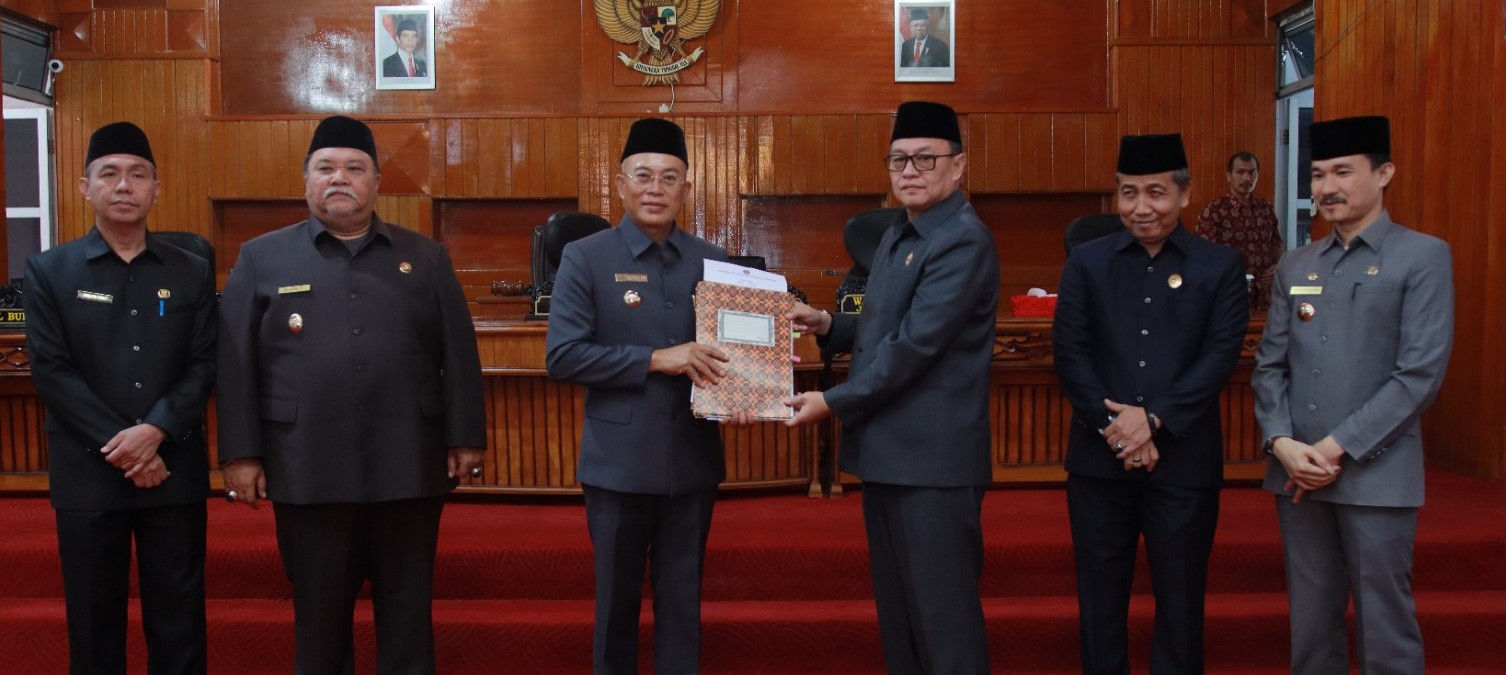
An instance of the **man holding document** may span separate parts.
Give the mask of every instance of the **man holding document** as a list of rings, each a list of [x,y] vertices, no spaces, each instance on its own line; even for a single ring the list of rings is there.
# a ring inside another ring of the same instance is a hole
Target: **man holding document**
[[[907,102],[898,108],[886,162],[894,194],[905,210],[884,234],[875,253],[862,314],[833,316],[799,304],[789,314],[795,329],[815,333],[829,350],[853,354],[848,380],[826,392],[805,392],[786,401],[796,412],[790,424],[815,423],[833,414],[842,424],[841,468],[861,478],[872,578],[888,672],[989,673],[986,629],[978,589],[983,561],[981,502],[991,480],[988,387],[999,287],[998,259],[991,234],[968,203],[960,187],[966,164],[956,112],[941,103]]]
[[[556,278],[546,341],[549,377],[587,387],[578,474],[586,499],[587,519],[595,557],[596,612],[592,667],[595,673],[636,673],[639,616],[645,567],[649,569],[653,591],[655,672],[664,673],[698,672],[700,651],[700,595],[703,560],[717,485],[725,476],[723,446],[717,423],[694,417],[690,408],[691,386],[716,385],[727,371],[727,356],[718,349],[697,343],[693,291],[703,275],[703,260],[726,262],[725,250],[677,228],[675,222],[689,191],[688,156],[682,129],[666,119],[640,119],[631,127],[615,182],[625,214],[618,226],[571,243],[565,248]],[[746,421],[746,414],[733,414],[734,421]]]

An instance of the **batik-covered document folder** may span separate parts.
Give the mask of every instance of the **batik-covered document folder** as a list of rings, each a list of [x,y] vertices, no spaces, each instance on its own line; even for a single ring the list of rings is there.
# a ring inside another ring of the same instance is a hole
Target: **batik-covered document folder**
[[[794,299],[786,292],[702,280],[698,283],[695,298],[697,342],[720,349],[729,359],[726,374],[718,384],[693,390],[692,411],[699,418],[726,418],[743,411],[760,420],[786,420],[793,413],[782,401],[793,395],[792,328],[786,313],[793,307]]]

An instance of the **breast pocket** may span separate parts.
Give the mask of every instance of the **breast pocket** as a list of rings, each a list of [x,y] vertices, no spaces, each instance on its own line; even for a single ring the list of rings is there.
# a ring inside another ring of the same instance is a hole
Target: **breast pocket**
[[[1387,283],[1358,284],[1352,288],[1356,316],[1374,325],[1385,326],[1394,326],[1399,321],[1402,295],[1399,287]]]

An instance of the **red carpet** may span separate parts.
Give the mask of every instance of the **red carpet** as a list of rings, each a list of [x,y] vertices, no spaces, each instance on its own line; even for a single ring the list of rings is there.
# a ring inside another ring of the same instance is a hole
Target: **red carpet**
[[[882,661],[870,591],[858,496],[815,501],[800,494],[725,496],[717,505],[705,580],[703,673],[880,673]],[[588,673],[591,626],[591,561],[583,510],[577,499],[461,501],[445,507],[435,610],[441,673]],[[1501,635],[1506,633],[1506,504],[1500,485],[1432,469],[1429,478],[1429,503],[1421,512],[1414,577],[1431,673],[1453,675],[1506,674]],[[984,502],[988,555],[982,587],[996,672],[1067,673],[1077,670],[1077,636],[1072,564],[1063,493],[1058,489],[992,491]],[[1208,590],[1208,672],[1254,674],[1286,672],[1287,627],[1283,572],[1271,496],[1250,488],[1226,489]],[[254,512],[215,500],[210,503],[208,576],[211,672],[291,673],[292,638],[290,593],[275,552],[270,508]],[[66,672],[66,636],[51,511],[44,499],[0,499],[6,534],[0,554],[0,671],[44,674]],[[1148,576],[1142,568],[1132,611],[1133,656],[1144,673],[1151,618]],[[371,672],[374,652],[369,604],[358,608],[358,671]],[[143,643],[133,612],[133,672],[145,672]]]

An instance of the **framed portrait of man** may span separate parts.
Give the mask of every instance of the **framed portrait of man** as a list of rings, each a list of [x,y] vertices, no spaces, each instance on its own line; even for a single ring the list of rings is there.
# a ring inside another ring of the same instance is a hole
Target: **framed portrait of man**
[[[435,89],[434,9],[432,5],[406,5],[402,6],[379,6],[375,8],[374,33],[374,70],[377,89]]]
[[[894,65],[896,82],[955,82],[956,24],[955,0],[895,0]]]

